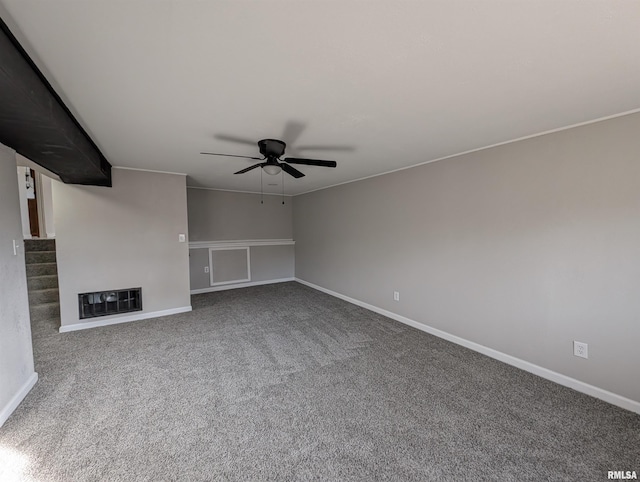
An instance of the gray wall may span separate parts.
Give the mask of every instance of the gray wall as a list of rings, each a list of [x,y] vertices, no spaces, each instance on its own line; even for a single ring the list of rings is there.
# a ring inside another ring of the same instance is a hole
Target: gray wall
[[[285,239],[292,239],[292,197],[286,197],[284,206],[280,196],[265,195],[263,205],[259,194],[244,193],[188,188],[187,191],[190,241],[231,241]],[[258,282],[290,278],[294,277],[294,245],[278,245],[274,246],[250,246],[251,268],[251,282]],[[195,248],[190,250],[190,274],[191,290],[210,288],[210,275],[204,272],[204,267],[209,265],[209,248]]]
[[[0,426],[9,414],[8,404],[34,376],[34,367],[27,290],[25,262],[22,237],[22,228],[19,202],[15,152],[0,143]],[[13,254],[13,239],[20,245],[17,256]]]
[[[260,194],[255,194],[188,188],[189,236],[191,241],[215,241],[261,239],[292,239],[292,197],[286,197],[284,206],[280,196],[264,195],[264,204],[260,203]]]
[[[273,246],[250,246],[251,282],[257,282],[293,278],[295,265],[294,261],[295,251],[295,245],[277,245]],[[210,287],[210,278],[209,274],[204,272],[204,267],[209,265],[209,248],[196,248],[190,250],[190,278],[192,290],[201,289]]]
[[[212,281],[215,283],[228,283],[233,281],[237,282],[242,280],[246,282],[249,278],[249,271],[250,265],[249,261],[248,248],[235,248],[229,249],[215,250],[210,253],[212,269],[211,272]]]
[[[190,249],[189,254],[190,284],[190,289],[202,289],[210,286],[210,274],[204,271],[204,268],[209,266],[209,248],[199,248],[197,249]]]
[[[640,402],[640,355],[637,346],[640,334],[640,113],[526,140],[390,174],[294,197],[294,234],[296,241],[296,277]],[[589,343],[589,360],[572,356],[572,340]],[[400,291],[400,302],[393,302],[392,291]]]
[[[113,188],[61,184],[53,181],[53,201],[59,276],[62,325],[79,323],[77,294],[84,292],[136,287],[142,287],[144,313],[186,307],[190,306],[188,244],[178,242],[178,234],[187,232],[186,176],[118,169],[113,169]]]
[[[254,246],[250,248],[251,256],[251,267],[252,281],[263,281],[271,279],[280,279],[293,278],[295,274],[295,265],[294,261],[295,253],[295,245],[281,245],[279,246]]]

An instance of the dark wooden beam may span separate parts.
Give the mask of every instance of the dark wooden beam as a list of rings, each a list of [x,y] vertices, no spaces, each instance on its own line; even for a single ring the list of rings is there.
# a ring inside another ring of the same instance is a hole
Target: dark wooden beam
[[[63,102],[8,28],[4,21],[0,18],[0,142],[59,176],[64,183],[111,186],[111,165],[97,147]]]

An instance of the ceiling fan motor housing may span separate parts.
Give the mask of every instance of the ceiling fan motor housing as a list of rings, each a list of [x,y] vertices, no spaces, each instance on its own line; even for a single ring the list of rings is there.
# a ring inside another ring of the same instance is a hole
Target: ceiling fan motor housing
[[[263,139],[258,142],[259,149],[261,154],[267,159],[274,158],[278,159],[285,153],[286,144],[282,141],[274,139]]]

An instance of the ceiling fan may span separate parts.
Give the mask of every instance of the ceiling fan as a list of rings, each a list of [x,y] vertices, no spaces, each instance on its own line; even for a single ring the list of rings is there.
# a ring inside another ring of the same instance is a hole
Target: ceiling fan
[[[253,159],[266,162],[261,162],[236,172],[233,174],[243,174],[256,168],[261,167],[265,173],[272,175],[276,175],[283,171],[295,178],[300,178],[306,175],[289,164],[294,164],[315,166],[335,168],[338,164],[334,161],[290,157],[281,159],[285,152],[286,147],[286,143],[280,140],[274,139],[264,139],[257,142],[259,150],[263,157],[254,157],[237,155],[206,152],[200,154],[230,157]],[[236,140],[231,138],[225,140]]]

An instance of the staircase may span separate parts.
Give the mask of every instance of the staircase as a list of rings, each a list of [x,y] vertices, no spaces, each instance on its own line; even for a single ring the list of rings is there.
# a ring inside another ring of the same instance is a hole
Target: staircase
[[[29,304],[33,338],[57,333],[60,325],[60,310],[58,284],[55,244],[55,239],[33,239],[24,241]]]

